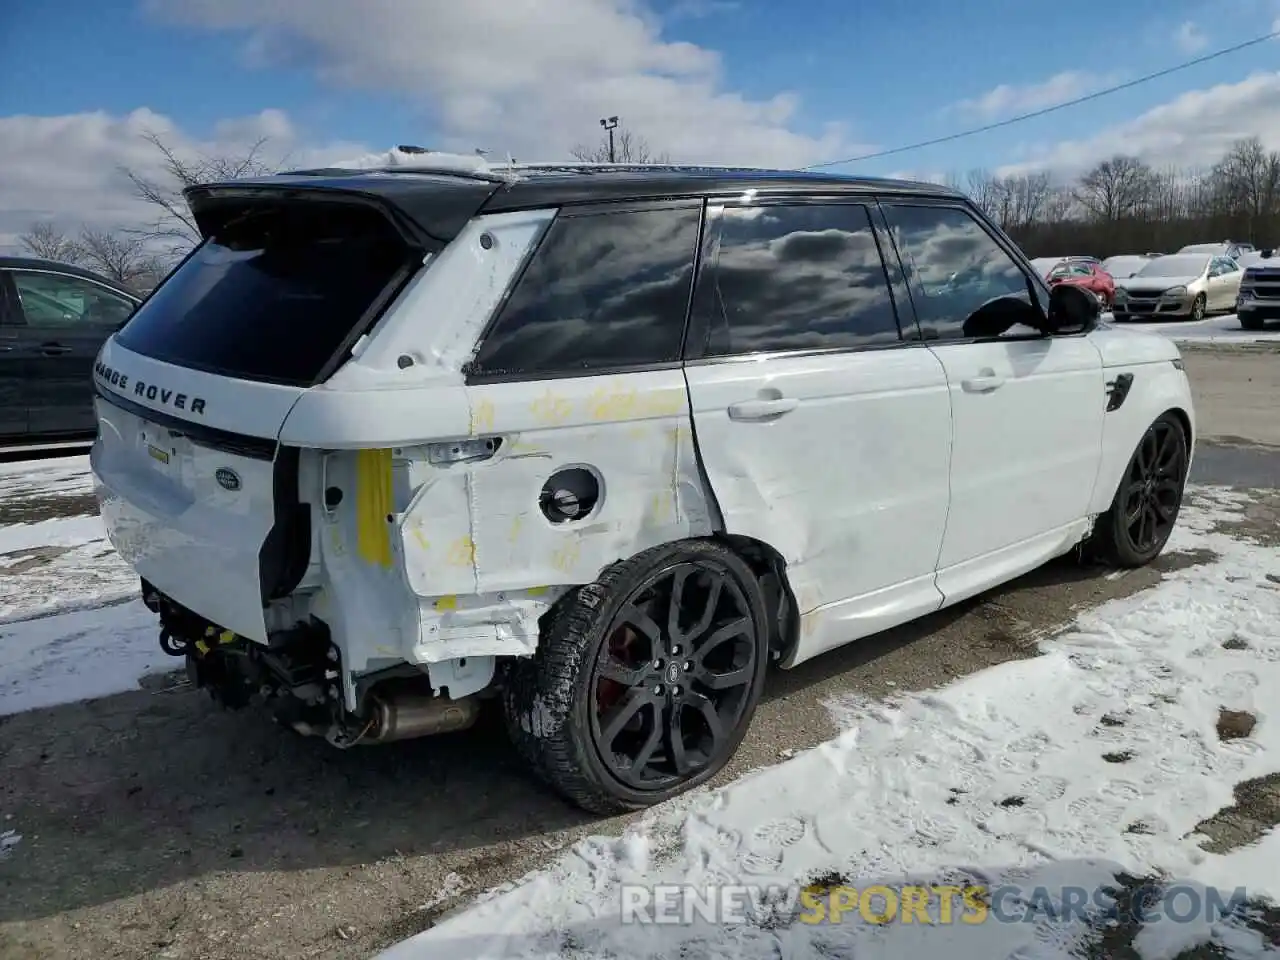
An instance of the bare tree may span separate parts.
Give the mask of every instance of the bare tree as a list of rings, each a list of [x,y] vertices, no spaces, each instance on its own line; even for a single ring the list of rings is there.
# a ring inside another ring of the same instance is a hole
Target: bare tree
[[[85,227],[80,234],[79,245],[83,252],[83,261],[85,265],[111,279],[131,287],[153,281],[157,274],[163,275],[163,269],[159,264],[156,257],[148,251],[145,238],[134,234],[93,229]]]
[[[19,237],[19,241],[23,248],[34,257],[73,264],[80,263],[84,252],[79,243],[58,229],[50,221],[35,223],[28,231]]]
[[[1105,223],[1111,223],[1131,215],[1146,202],[1153,185],[1153,175],[1150,167],[1135,157],[1117,155],[1100,163],[1082,177],[1077,187],[1076,196],[1079,201],[1094,218]]]
[[[1043,220],[1048,223],[1060,223],[1071,219],[1075,211],[1076,203],[1073,191],[1068,187],[1059,187],[1051,189],[1045,203]]]
[[[985,169],[973,169],[966,176],[964,190],[978,207],[989,216],[998,220],[1002,192],[998,179]]]
[[[155,219],[152,223],[133,232],[150,247],[163,246],[170,255],[179,255],[200,241],[200,233],[181,192],[185,188],[209,182],[269,174],[273,169],[261,158],[266,139],[260,139],[240,154],[220,156],[196,155],[185,157],[154,132],[147,132],[143,138],[159,152],[164,176],[156,180],[128,167],[123,171],[133,184],[135,195],[153,207]]]
[[[1245,231],[1251,233],[1255,224],[1274,210],[1280,191],[1280,153],[1266,151],[1257,136],[1236,141],[1219,163],[1214,166],[1210,175],[1215,191],[1225,212],[1243,217]]]
[[[614,161],[619,163],[634,164],[661,164],[670,163],[670,157],[667,153],[654,154],[645,138],[620,127],[613,131],[614,137]],[[607,135],[595,146],[578,145],[570,151],[572,158],[584,163],[604,163],[610,161],[609,141]]]

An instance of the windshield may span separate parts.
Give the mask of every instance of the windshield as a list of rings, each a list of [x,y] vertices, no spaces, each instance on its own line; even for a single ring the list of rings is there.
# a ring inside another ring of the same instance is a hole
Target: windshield
[[[1126,277],[1131,276],[1149,262],[1150,258],[1138,256],[1120,256],[1107,259],[1102,265],[1102,269],[1113,276]]]
[[[1205,270],[1210,258],[1204,255],[1190,254],[1186,255],[1175,255],[1160,257],[1152,261],[1138,271],[1134,276],[1141,277],[1186,277],[1197,276]]]
[[[1216,253],[1226,249],[1224,244],[1213,243],[1211,244],[1198,244],[1185,246],[1178,251],[1179,254],[1200,253]]]

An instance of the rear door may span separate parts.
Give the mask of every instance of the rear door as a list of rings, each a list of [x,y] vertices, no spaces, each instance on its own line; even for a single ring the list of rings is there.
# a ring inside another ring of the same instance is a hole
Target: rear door
[[[91,461],[103,496],[102,512],[115,548],[150,583],[206,619],[251,639],[265,641],[264,602],[296,584],[298,549],[305,560],[310,548],[307,507],[298,503],[297,452],[277,448],[279,430],[298,398],[342,361],[362,322],[371,322],[422,263],[423,250],[412,248],[384,215],[366,205],[316,200],[291,203],[277,196],[233,206],[211,229],[212,236],[158,287],[123,329],[108,341],[95,367],[100,426]]]
[[[716,203],[709,211],[702,265],[690,327],[685,371],[699,452],[727,531],[761,540],[781,552],[806,625],[793,662],[937,608],[941,599],[932,582],[947,515],[951,414],[943,365],[916,339],[914,326],[900,329],[891,282],[881,255],[878,234],[863,203],[816,199],[806,203]]]
[[[24,437],[27,426],[27,412],[23,384],[24,376],[22,356],[18,348],[18,339],[21,331],[16,296],[5,271],[0,270],[0,438],[12,440]]]
[[[9,270],[20,313],[17,348],[23,362],[24,389],[27,401],[29,435],[34,439],[64,435],[88,435],[97,428],[93,400],[92,368],[97,354],[106,338],[123,324],[133,311],[137,301],[90,279],[56,271],[17,269]]]

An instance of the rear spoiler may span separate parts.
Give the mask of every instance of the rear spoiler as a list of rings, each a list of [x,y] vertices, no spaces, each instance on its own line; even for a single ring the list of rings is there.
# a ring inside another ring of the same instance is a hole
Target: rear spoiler
[[[182,192],[204,240],[216,234],[230,219],[259,204],[321,202],[365,205],[376,209],[392,223],[411,246],[434,252],[453,240],[501,185],[492,179],[452,175],[393,176],[334,172],[333,176],[288,175],[191,186]]]

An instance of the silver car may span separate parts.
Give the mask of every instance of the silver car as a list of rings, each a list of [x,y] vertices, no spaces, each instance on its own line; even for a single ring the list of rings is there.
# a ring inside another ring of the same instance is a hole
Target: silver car
[[[1204,243],[1185,246],[1177,251],[1178,254],[1188,254],[1193,253],[1226,256],[1236,260],[1243,254],[1255,251],[1253,244],[1242,242],[1224,241],[1219,243]]]
[[[1201,320],[1210,312],[1234,310],[1243,272],[1239,264],[1228,256],[1197,253],[1182,253],[1155,258],[1131,277],[1115,278],[1116,288],[1114,315],[1117,322],[1142,317]]]

